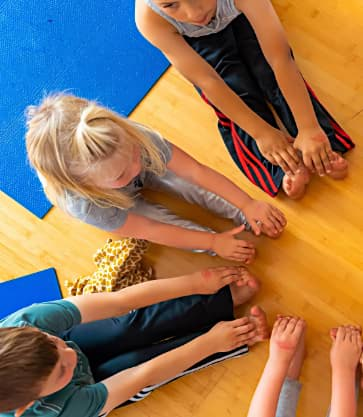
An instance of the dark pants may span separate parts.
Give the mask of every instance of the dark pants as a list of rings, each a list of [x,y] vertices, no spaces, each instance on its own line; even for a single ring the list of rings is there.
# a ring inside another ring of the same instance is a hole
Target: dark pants
[[[289,133],[293,137],[297,137],[297,129],[295,121],[290,109],[278,85],[272,69],[266,60],[253,30],[246,17],[242,14],[235,19],[221,32],[203,37],[194,38],[184,37],[189,45],[213,67],[226,83],[251,109],[272,126],[278,127],[272,112],[266,102],[271,104]],[[276,196],[281,185],[284,174],[281,168],[270,163],[260,152],[254,139],[217,109],[213,105],[219,120],[219,131],[230,154],[237,165],[250,181],[272,196]],[[308,85],[307,86],[318,121],[328,137],[333,150],[343,153],[354,147],[352,140],[343,130],[320,103]],[[208,102],[201,91],[199,91],[203,98]]]
[[[232,296],[229,287],[225,287],[216,294],[208,296],[195,295],[171,300],[133,311],[123,316],[89,323],[76,326],[62,336],[63,340],[71,340],[75,342],[87,357],[96,383],[128,368],[135,366],[180,346],[203,334],[220,321],[234,320]],[[227,353],[218,353],[204,360],[178,375],[174,379],[230,357],[240,356],[248,351],[247,345]],[[153,391],[158,386],[152,386],[144,389],[123,405],[143,399]],[[171,381],[165,381],[159,386]]]

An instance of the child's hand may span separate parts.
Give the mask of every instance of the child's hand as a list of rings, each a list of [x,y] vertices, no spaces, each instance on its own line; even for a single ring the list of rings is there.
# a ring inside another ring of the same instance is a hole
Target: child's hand
[[[351,326],[340,326],[337,330],[335,337],[334,335],[330,355],[331,365],[334,370],[346,370],[355,371],[362,354],[362,349],[363,345],[362,341],[361,330],[359,327]]]
[[[270,358],[275,361],[286,364],[290,362],[294,355],[299,342],[300,338],[304,331],[306,322],[298,317],[279,317],[276,321],[273,328],[270,341]]]
[[[232,321],[220,322],[213,327],[206,335],[210,339],[210,343],[215,346],[215,352],[226,352],[247,344],[252,339],[256,336],[255,325],[249,321],[249,317],[244,317]]]
[[[213,238],[211,249],[221,257],[226,259],[246,263],[244,264],[249,264],[253,261],[255,254],[255,248],[253,243],[242,240],[237,239],[234,237],[245,229],[244,225],[237,227],[225,232],[213,234],[212,238]]]
[[[284,133],[277,129],[272,129],[262,138],[256,140],[257,146],[264,157],[274,165],[279,165],[287,175],[291,175],[297,173],[299,166],[299,157],[297,152],[292,145],[291,142]]]
[[[236,282],[238,286],[247,285],[245,281],[246,269],[238,266],[229,266],[227,267],[219,267],[209,268],[193,274],[192,279],[196,281],[196,292],[199,294],[211,294],[215,293],[221,289],[221,288],[234,282]]]
[[[311,172],[317,172],[321,176],[330,173],[332,169],[331,164],[334,160],[334,155],[329,141],[324,131],[320,127],[308,129],[300,131],[294,143],[294,147],[299,150],[302,154],[304,164]]]
[[[276,237],[281,234],[283,230],[286,225],[286,219],[283,213],[278,209],[272,205],[268,203],[262,201],[252,200],[247,206],[243,207],[243,212],[254,233],[257,235],[260,235],[262,231],[271,237]]]

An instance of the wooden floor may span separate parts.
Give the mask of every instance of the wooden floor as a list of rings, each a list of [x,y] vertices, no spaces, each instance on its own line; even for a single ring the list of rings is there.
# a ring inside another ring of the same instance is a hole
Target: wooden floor
[[[298,415],[307,417],[324,416],[329,400],[329,327],[342,323],[363,324],[362,312],[363,306],[363,193],[362,189],[363,167],[363,151],[360,145],[363,138],[363,9],[361,0],[306,0],[302,1],[275,0],[274,3],[286,29],[300,67],[305,77],[331,112],[356,141],[357,148],[348,154],[351,170],[349,178],[342,182],[334,182],[327,179],[313,181],[305,198],[299,202],[292,202],[281,196],[274,203],[285,212],[288,219],[288,227],[280,240],[256,239],[259,257],[251,268],[262,280],[263,288],[255,300],[267,310],[271,323],[278,312],[301,315],[308,321],[307,356],[302,378],[304,383]],[[0,275],[2,281],[49,267],[55,267],[61,281],[93,271],[92,255],[109,235],[68,218],[55,208],[42,221],[4,195],[0,195]],[[112,416],[137,417],[221,417],[245,415],[252,394],[267,355],[267,343],[258,346],[246,357],[223,363],[173,383],[153,394],[144,402],[113,412]],[[269,199],[245,179],[231,161],[217,132],[214,114],[199,99],[191,86],[171,68],[135,111],[132,118],[159,130],[165,136],[203,162],[222,172],[256,198]],[[160,277],[181,274],[210,265],[225,263],[204,255],[195,255],[154,245],[147,256]],[[228,224],[217,220],[210,215],[174,201],[170,203],[184,214],[219,228],[227,228]]]

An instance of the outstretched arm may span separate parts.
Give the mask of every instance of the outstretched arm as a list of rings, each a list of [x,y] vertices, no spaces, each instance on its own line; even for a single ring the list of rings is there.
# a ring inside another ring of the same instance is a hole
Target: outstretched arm
[[[298,158],[295,151],[283,133],[269,124],[247,106],[241,99],[224,81],[208,62],[198,55],[170,23],[154,12],[141,1],[137,1],[136,12],[136,23],[139,30],[146,39],[163,52],[168,59],[183,76],[201,89],[208,99],[214,105],[230,119],[243,128],[251,137],[255,139],[263,155],[271,162],[275,164],[284,164],[280,166],[288,173],[298,171]]]
[[[145,387],[167,381],[205,358],[217,352],[222,352],[234,349],[247,343],[250,338],[254,336],[253,324],[248,323],[248,318],[242,318],[228,322],[221,322],[214,326],[211,330],[188,343],[169,352],[163,354],[151,360],[133,368],[128,369],[102,381],[108,391],[108,397],[102,413],[108,412],[117,406],[126,401]]]
[[[282,212],[268,203],[255,200],[242,190],[226,177],[214,170],[200,163],[173,144],[173,150],[172,157],[168,164],[168,168],[179,176],[208,190],[220,196],[232,204],[241,209],[255,234],[258,235],[261,233],[263,224],[269,235],[276,236],[280,234],[286,224],[286,220]]]
[[[293,113],[298,129],[298,136],[294,146],[302,151],[305,165],[311,170],[315,170],[320,174],[330,171],[331,147],[326,135],[320,126],[316,116],[305,84],[297,66],[291,55],[290,48],[283,28],[270,0],[236,0],[236,5],[247,17],[254,29],[264,54],[274,72],[277,81]]]
[[[207,251],[209,250],[213,251],[223,258],[240,262],[249,263],[253,260],[255,252],[254,247],[252,243],[237,239],[234,236],[242,231],[245,226],[241,226],[225,232],[217,233],[206,231],[191,230],[181,226],[160,222],[144,216],[129,212],[125,223],[119,228],[112,232],[121,236],[126,236],[144,239],[160,244],[183,249],[199,249]]]
[[[160,279],[138,284],[110,293],[101,293],[70,297],[67,300],[75,304],[81,313],[82,323],[94,321],[123,315],[134,309],[138,309],[150,305],[171,299],[194,294],[211,294],[216,292],[223,287],[228,284],[242,280],[242,272],[240,268],[236,267],[218,267],[187,275],[165,279]]]

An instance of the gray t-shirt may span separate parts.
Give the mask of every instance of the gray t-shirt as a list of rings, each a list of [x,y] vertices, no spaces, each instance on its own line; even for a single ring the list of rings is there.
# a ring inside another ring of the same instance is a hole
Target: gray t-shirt
[[[104,230],[108,231],[112,231],[121,227],[126,221],[128,214],[134,208],[126,209],[121,209],[117,207],[100,207],[91,201],[81,196],[75,194],[71,192],[66,192],[66,211],[73,217]],[[172,144],[166,140],[158,133],[148,129],[143,126],[138,124],[138,125],[151,139],[159,151],[162,158],[166,165],[171,160],[172,154]],[[139,175],[132,180],[128,185],[119,190],[125,191],[131,196],[136,196],[143,187],[147,171],[142,171]]]
[[[217,0],[217,8],[215,17],[205,26],[195,25],[178,21],[169,16],[151,0],[144,0],[147,5],[153,10],[174,26],[181,35],[191,37],[198,37],[205,36],[219,32],[226,28],[241,12],[236,8],[234,0]]]

